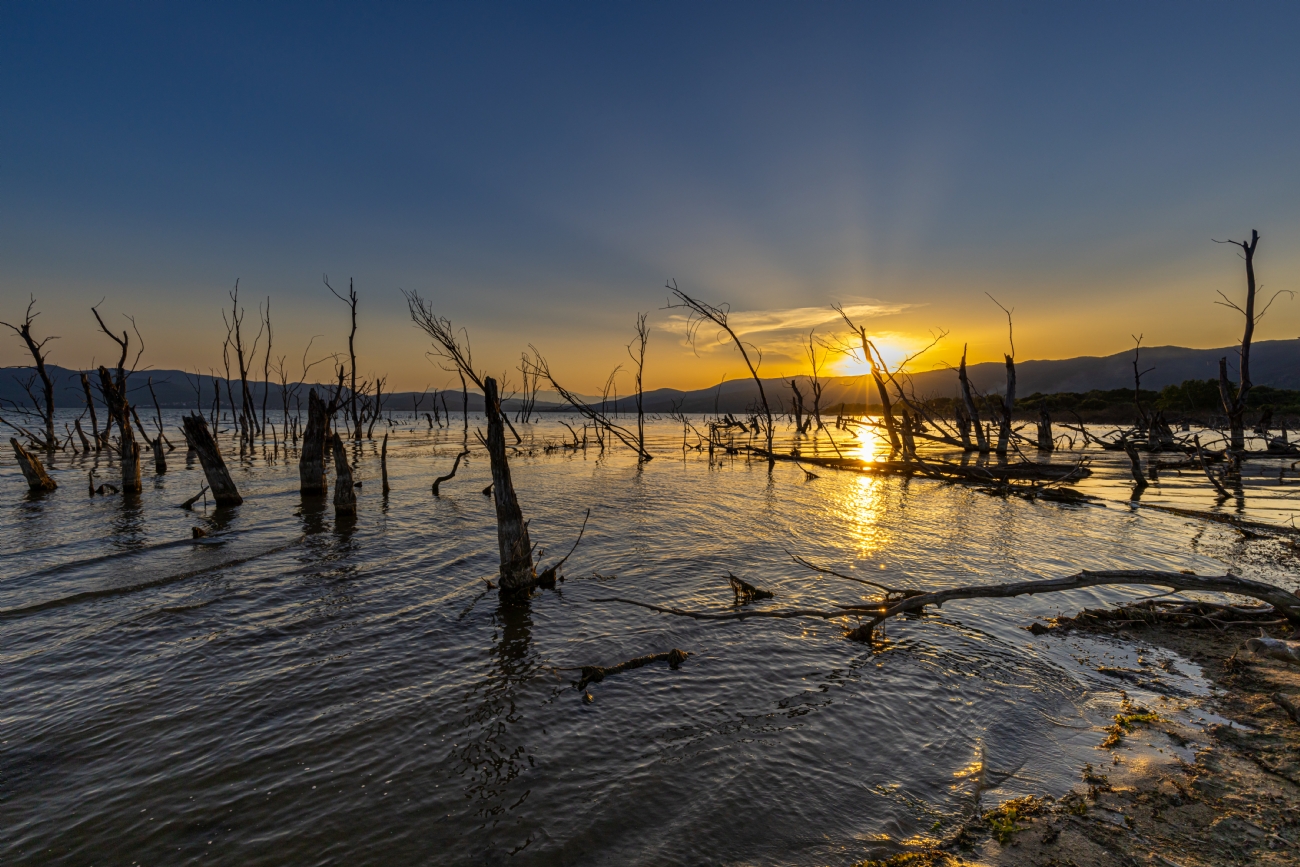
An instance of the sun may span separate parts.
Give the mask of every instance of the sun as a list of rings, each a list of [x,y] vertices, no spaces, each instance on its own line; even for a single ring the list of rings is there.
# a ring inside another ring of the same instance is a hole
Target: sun
[[[911,342],[900,335],[870,336],[871,341],[890,370],[894,370],[915,350],[911,348]],[[857,356],[842,355],[835,366],[838,374],[844,376],[863,376],[871,373],[871,368],[859,349]],[[856,340],[853,345],[859,345]]]

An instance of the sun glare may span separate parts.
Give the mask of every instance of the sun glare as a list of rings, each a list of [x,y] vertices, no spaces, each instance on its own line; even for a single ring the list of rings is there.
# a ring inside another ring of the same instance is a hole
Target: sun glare
[[[888,367],[894,369],[904,361],[911,352],[915,351],[904,338],[884,338],[870,337],[872,342]],[[858,357],[842,356],[835,367],[841,376],[858,376],[870,374],[871,369],[869,364],[859,351]]]

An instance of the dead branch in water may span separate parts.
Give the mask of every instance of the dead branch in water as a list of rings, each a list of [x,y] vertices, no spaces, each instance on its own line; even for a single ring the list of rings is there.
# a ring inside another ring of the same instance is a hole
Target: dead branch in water
[[[547,380],[566,403],[570,405],[580,414],[619,439],[623,444],[637,453],[641,461],[648,461],[653,458],[643,447],[637,435],[615,423],[600,410],[588,404],[554,379],[546,360],[536,348],[530,345],[534,357],[530,362],[537,374]]]
[[[757,587],[735,576],[729,572],[727,576],[731,588],[735,597],[736,604],[744,604],[774,597],[774,593]]]
[[[563,580],[558,571],[574,552],[581,541],[585,532],[585,528],[589,519],[591,510],[587,509],[580,531],[573,545],[568,553],[554,565],[544,570],[538,575],[536,585],[544,589],[553,589],[557,579]]]
[[[463,451],[456,456],[452,469],[447,475],[441,476],[435,479],[432,485],[432,493],[435,497],[439,495],[440,484],[453,478],[456,474],[459,465],[462,459],[468,455],[469,451]]]
[[[871,641],[876,626],[890,618],[905,614],[922,614],[927,606],[939,607],[953,600],[1008,598],[1100,586],[1155,586],[1177,591],[1211,592],[1245,596],[1267,603],[1292,625],[1300,629],[1300,598],[1278,587],[1232,575],[1202,576],[1187,573],[1146,570],[1115,570],[1111,571],[1083,571],[1067,577],[1001,584],[958,587],[932,592],[921,592],[887,589],[885,598],[860,604],[838,606],[834,609],[743,610],[728,612],[693,611],[657,605],[620,597],[594,598],[592,602],[619,602],[669,614],[700,620],[742,620],[750,617],[835,619],[848,616],[871,617],[868,621],[847,633],[848,638],[859,641]],[[891,602],[890,595],[910,594]]]
[[[10,442],[21,470],[31,491],[54,491],[57,487],[56,482],[49,476],[39,458],[25,450],[16,438],[11,437]]]
[[[642,667],[653,662],[664,661],[668,662],[671,669],[675,670],[692,654],[675,648],[667,652],[647,655],[635,658],[610,667],[594,666],[584,666],[580,669],[581,673],[580,680],[573,684],[575,688],[581,690],[591,683],[601,682],[607,676]]]

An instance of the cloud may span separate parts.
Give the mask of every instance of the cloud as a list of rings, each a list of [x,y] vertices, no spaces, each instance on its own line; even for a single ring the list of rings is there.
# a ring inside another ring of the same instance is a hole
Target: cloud
[[[828,306],[729,312],[728,322],[737,333],[742,336],[785,331],[806,331],[817,326],[842,322],[840,315]],[[881,316],[894,315],[917,305],[873,301],[844,305],[845,312],[856,321]],[[688,317],[681,313],[673,313],[669,318],[673,324],[685,327]]]

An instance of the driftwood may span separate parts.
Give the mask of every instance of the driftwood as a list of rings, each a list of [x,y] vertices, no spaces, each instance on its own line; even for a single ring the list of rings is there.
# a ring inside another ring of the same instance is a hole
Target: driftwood
[[[455,476],[459,465],[461,461],[469,452],[460,452],[456,457],[452,469],[447,475],[441,476],[435,479],[432,485],[432,493],[435,497],[439,495],[440,484],[450,480]]]
[[[527,524],[524,520],[513,486],[506,453],[503,413],[499,403],[497,383],[492,377],[483,378],[487,432],[485,442],[491,463],[492,485],[497,521],[500,562],[500,594],[503,600],[525,598],[531,593],[536,581]]]
[[[1293,697],[1286,696],[1281,693],[1275,693],[1271,695],[1271,700],[1290,717],[1293,722],[1300,725],[1300,706],[1297,705]]]
[[[921,614],[927,606],[939,606],[953,600],[1005,598],[1102,586],[1155,586],[1177,591],[1211,592],[1238,595],[1256,599],[1271,605],[1282,619],[1300,629],[1300,597],[1272,585],[1231,575],[1211,576],[1149,570],[1117,570],[1113,571],[1085,571],[1062,578],[960,587],[927,593],[886,588],[886,597],[871,602],[837,606],[833,609],[739,610],[727,612],[695,611],[657,605],[620,597],[598,598],[592,602],[619,602],[669,614],[701,620],[742,620],[750,618],[804,618],[834,619],[855,616],[871,618],[846,634],[852,640],[871,641],[877,625],[890,618],[905,614]]]
[[[756,587],[728,572],[728,581],[735,597],[736,604],[743,604],[775,597],[772,592]]]
[[[25,450],[16,438],[11,437],[10,441],[18,464],[29,486],[32,491],[54,491],[57,487],[57,483],[49,476],[39,458]]]
[[[302,441],[299,464],[300,480],[300,493],[306,496],[323,496],[329,491],[325,467],[325,443],[328,426],[328,416],[324,402],[314,388],[309,391],[308,402],[308,418]]]
[[[330,439],[336,474],[333,503],[337,514],[355,514],[357,510],[355,487],[352,471],[349,465],[345,448],[342,439],[336,431]]]
[[[184,417],[183,421],[185,433],[190,446],[197,454],[216,503],[218,507],[239,506],[243,501],[227,468],[218,446],[208,427],[206,420],[200,414],[192,414]]]
[[[1252,654],[1300,666],[1300,642],[1295,642],[1269,638],[1261,636],[1247,640],[1244,645]]]
[[[573,684],[576,689],[583,690],[591,683],[601,682],[605,677],[641,667],[654,662],[664,661],[668,662],[671,669],[676,670],[691,654],[678,648],[666,652],[641,656],[609,667],[595,666],[584,666],[580,669],[581,673],[580,679]]]

